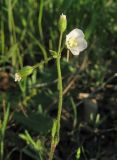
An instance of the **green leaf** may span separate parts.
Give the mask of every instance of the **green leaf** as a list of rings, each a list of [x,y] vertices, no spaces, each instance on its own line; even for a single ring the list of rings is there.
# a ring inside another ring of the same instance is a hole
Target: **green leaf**
[[[19,124],[21,124],[24,128],[28,130],[28,129],[35,132],[39,134],[47,134],[48,132],[52,127],[52,119],[48,116],[46,116],[41,114],[33,113],[28,114],[28,116],[23,115],[25,114],[19,113],[15,113],[14,116],[15,121]]]

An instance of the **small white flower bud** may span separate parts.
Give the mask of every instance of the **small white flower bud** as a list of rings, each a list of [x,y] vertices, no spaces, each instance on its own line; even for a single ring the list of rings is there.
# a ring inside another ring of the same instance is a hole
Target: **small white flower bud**
[[[25,66],[27,67],[24,67],[16,73],[15,74],[15,81],[19,81],[23,78],[28,76],[32,73],[34,68],[30,66]]]
[[[65,31],[67,26],[67,22],[66,15],[63,14],[63,12],[61,16],[60,17],[59,22],[58,26],[59,24],[59,30],[60,32],[64,32]]]
[[[19,81],[18,82],[21,80],[21,76],[17,73],[15,73],[15,82]]]

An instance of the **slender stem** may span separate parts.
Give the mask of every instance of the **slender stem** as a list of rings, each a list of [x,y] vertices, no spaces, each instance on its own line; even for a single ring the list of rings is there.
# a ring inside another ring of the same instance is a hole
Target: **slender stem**
[[[58,48],[58,52],[57,53],[58,55],[56,61],[57,65],[58,81],[59,98],[58,104],[58,108],[57,121],[56,132],[54,137],[52,137],[51,148],[50,154],[49,156],[49,160],[52,160],[53,158],[56,147],[58,145],[59,141],[60,137],[59,139],[60,127],[60,123],[61,115],[62,107],[63,95],[62,91],[63,92],[62,86],[62,82],[61,69],[60,63],[61,53],[61,49],[62,37],[63,33],[61,31],[60,36]]]
[[[40,0],[39,14],[38,20],[39,32],[41,40],[42,42],[43,40],[43,35],[42,24],[43,10],[43,0]]]
[[[69,62],[69,50],[67,50],[67,62]]]
[[[0,142],[1,140],[0,145],[0,159],[3,160],[4,147],[3,137],[2,139],[1,137]]]
[[[10,104],[8,104],[7,109],[4,115],[4,119],[2,125],[2,127],[0,131],[0,160],[3,160],[4,152],[4,141],[5,131],[6,129],[9,116],[10,106]]]
[[[53,57],[48,58],[46,61],[43,61],[39,63],[38,63],[32,67],[34,68],[32,69],[35,69],[41,66],[42,65],[43,65],[49,61],[53,59]]]
[[[59,130],[57,131],[58,133],[59,136],[60,124],[60,120],[61,116],[62,106],[63,97],[62,94],[63,96],[62,91],[62,79],[61,72],[60,61],[60,57],[58,57],[57,60],[57,64],[58,78],[58,82],[59,96],[58,109],[57,121],[58,123],[57,129]]]
[[[57,129],[58,135],[59,137],[60,126],[60,122],[62,107],[63,95],[62,91],[63,93],[62,85],[62,81],[61,68],[60,64],[61,52],[61,46],[63,33],[61,31],[60,35],[59,44],[58,50],[57,65],[58,79],[58,85],[59,95],[58,110],[57,120],[58,124],[58,129],[57,127],[58,131]]]
[[[63,33],[61,31],[60,35],[58,48],[58,57],[61,53],[61,46]]]

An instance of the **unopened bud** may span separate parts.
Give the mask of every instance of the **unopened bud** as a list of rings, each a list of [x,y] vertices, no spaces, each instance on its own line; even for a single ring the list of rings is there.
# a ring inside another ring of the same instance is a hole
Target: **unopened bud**
[[[27,67],[24,67],[16,73],[15,74],[15,81],[19,81],[23,78],[29,76],[33,71],[33,67],[29,66],[25,66]]]
[[[59,30],[60,32],[64,32],[65,31],[67,26],[67,22],[66,15],[63,14],[63,12],[61,16],[60,17],[59,22],[58,26],[59,24]]]

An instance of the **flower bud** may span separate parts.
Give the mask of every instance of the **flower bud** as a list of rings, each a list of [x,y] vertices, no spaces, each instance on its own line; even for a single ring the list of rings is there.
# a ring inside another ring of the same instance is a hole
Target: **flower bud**
[[[24,67],[16,73],[15,74],[15,81],[19,81],[23,78],[29,76],[33,71],[33,67],[29,66],[25,66],[27,67]]]
[[[65,31],[67,26],[67,22],[66,15],[63,14],[63,12],[61,16],[60,17],[59,22],[58,26],[59,24],[59,30],[60,32],[64,32]]]

